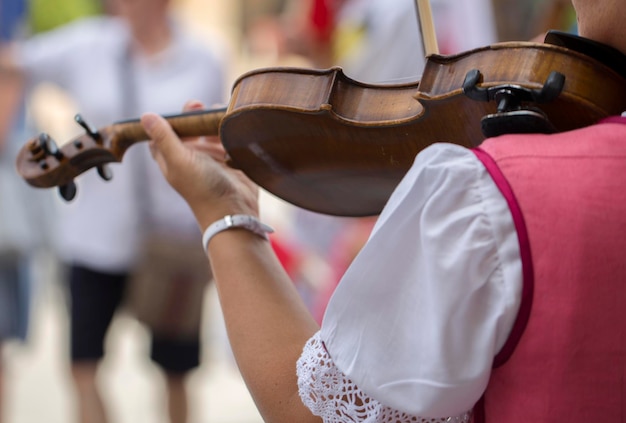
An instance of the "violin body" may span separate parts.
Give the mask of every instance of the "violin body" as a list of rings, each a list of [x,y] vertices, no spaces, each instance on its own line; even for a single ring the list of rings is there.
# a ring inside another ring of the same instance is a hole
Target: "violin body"
[[[540,91],[555,72],[561,76],[561,84],[551,92],[550,101],[518,101],[513,107],[543,115],[558,132],[590,125],[607,116],[621,114],[626,108],[626,78],[611,67],[587,55],[558,45],[530,43],[501,43],[450,56],[432,55],[428,57],[421,81],[392,85],[365,84],[351,79],[338,68],[323,70],[273,68],[249,72],[236,80],[227,110],[211,110],[166,117],[180,137],[219,134],[230,159],[229,164],[241,170],[260,186],[283,200],[312,211],[339,216],[365,216],[378,214],[420,151],[436,142],[452,142],[469,148],[480,145],[485,137],[481,121],[500,112],[502,102],[497,96],[511,92]],[[138,120],[128,120],[88,133],[57,149],[38,137],[27,143],[17,160],[17,170],[31,185],[40,187],[65,186],[87,169],[121,159],[127,148],[148,138]],[[475,76],[471,89],[489,101],[478,101],[470,97],[467,81],[470,74]],[[498,88],[494,102],[486,93]]]
[[[534,106],[544,112],[559,132],[593,124],[602,118],[626,111],[626,80],[608,67],[584,55],[554,45],[527,43],[502,43],[452,56],[429,56],[421,81],[413,84],[380,86],[360,83],[349,78],[339,69],[322,71],[273,69],[256,71],[245,75],[235,83],[229,108],[220,128],[221,139],[233,163],[267,191],[298,206],[321,213],[345,216],[362,216],[378,214],[401,179],[411,166],[417,153],[435,142],[450,142],[472,148],[484,140],[480,122],[483,117],[496,112],[495,102],[478,102],[465,95],[462,89],[466,73],[478,68],[483,76],[482,87],[510,84],[531,88],[540,88],[553,70],[565,75],[564,89],[554,101]]]

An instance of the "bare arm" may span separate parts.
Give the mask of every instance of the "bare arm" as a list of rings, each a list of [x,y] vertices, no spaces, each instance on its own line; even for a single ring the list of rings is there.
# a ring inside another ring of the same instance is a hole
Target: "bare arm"
[[[319,422],[303,404],[298,395],[296,363],[306,342],[318,328],[267,241],[243,229],[232,229],[217,234],[209,243],[209,254],[225,319],[229,339],[239,367],[258,408],[267,422]],[[155,157],[168,181],[189,203],[202,230],[227,214],[247,214],[258,216],[258,188],[241,173],[227,167],[224,162],[225,153],[219,139],[203,139],[181,143],[164,120],[150,113],[141,119],[153,141],[152,145]]]

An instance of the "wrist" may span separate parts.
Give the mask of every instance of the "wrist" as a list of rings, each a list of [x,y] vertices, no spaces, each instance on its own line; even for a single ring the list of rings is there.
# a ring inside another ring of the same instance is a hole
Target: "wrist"
[[[212,224],[228,215],[248,215],[253,216],[258,219],[259,215],[258,207],[251,207],[240,204],[233,204],[231,201],[224,204],[218,201],[208,202],[206,201],[198,204],[194,204],[191,208],[201,231],[204,232]]]
[[[202,244],[205,252],[208,252],[208,245],[212,238],[219,233],[231,229],[244,229],[264,239],[269,239],[268,234],[274,232],[274,229],[263,223],[255,216],[243,214],[235,214],[233,215],[227,215],[222,218],[215,221],[206,227],[207,228],[203,231]]]

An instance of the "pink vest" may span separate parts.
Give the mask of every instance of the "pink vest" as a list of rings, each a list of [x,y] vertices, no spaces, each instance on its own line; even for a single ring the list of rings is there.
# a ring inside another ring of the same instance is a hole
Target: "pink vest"
[[[626,422],[626,118],[615,117],[588,128],[551,136],[537,135],[511,135],[485,141],[475,153],[485,165],[509,202],[520,240],[524,277],[522,305],[515,325],[506,345],[496,358],[492,375],[484,397],[475,409],[474,422],[519,423],[565,422],[569,423]]]

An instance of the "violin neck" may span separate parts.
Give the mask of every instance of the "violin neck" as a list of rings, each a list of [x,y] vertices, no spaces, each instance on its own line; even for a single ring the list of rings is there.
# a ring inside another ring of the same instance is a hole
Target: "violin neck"
[[[428,0],[416,0],[416,9],[418,17],[418,25],[420,30],[425,57],[435,54],[439,54],[439,51],[436,34],[430,1]]]
[[[167,115],[163,116],[169,123],[176,134],[181,138],[203,136],[218,135],[220,123],[226,112],[226,108],[218,108],[216,109],[195,111],[174,115]],[[149,139],[139,119],[133,119],[116,122],[112,125],[115,135],[116,142],[120,144],[120,148],[124,151],[134,143]]]

